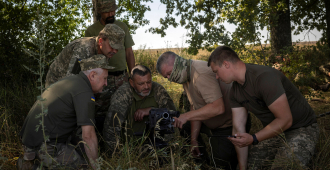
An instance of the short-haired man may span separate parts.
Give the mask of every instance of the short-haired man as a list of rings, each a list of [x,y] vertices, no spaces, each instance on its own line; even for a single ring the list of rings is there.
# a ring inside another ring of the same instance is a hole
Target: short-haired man
[[[202,132],[206,129],[211,129],[212,135],[231,135],[232,127],[232,117],[229,102],[228,93],[231,87],[231,84],[227,85],[216,80],[215,75],[207,65],[207,61],[192,60],[188,60],[181,57],[170,51],[169,51],[162,54],[157,61],[157,71],[165,78],[172,82],[183,84],[184,91],[186,92],[189,101],[192,106],[191,111],[184,114],[181,114],[179,118],[175,118],[175,127],[181,128],[189,120],[192,128],[187,131],[191,131],[191,144],[193,148],[192,154],[199,156],[200,154],[197,141],[200,131]],[[211,137],[212,152],[217,166],[221,166],[226,169],[235,169],[237,165],[237,161],[235,149],[231,142],[226,137]],[[203,154],[207,154],[205,150]]]
[[[72,168],[77,169],[83,164],[87,163],[82,156],[76,151],[74,146],[69,143],[70,137],[77,128],[81,126],[82,132],[82,138],[85,143],[84,149],[92,167],[95,169],[94,164],[98,156],[98,146],[96,134],[94,128],[94,123],[95,99],[93,94],[100,92],[107,83],[106,79],[108,75],[108,69],[113,69],[113,67],[107,65],[107,58],[103,55],[97,55],[80,61],[81,71],[78,75],[70,76],[59,81],[50,86],[41,96],[42,99],[36,101],[28,114],[20,133],[24,147],[24,157],[19,159],[18,164],[18,169],[33,169],[29,167],[25,165],[36,166],[42,165],[45,168],[53,169],[54,168]],[[39,115],[45,111],[45,115]]]
[[[315,146],[319,136],[319,129],[316,121],[316,117],[313,110],[297,88],[279,71],[269,67],[265,66],[250,64],[246,64],[240,60],[238,56],[231,48],[224,46],[220,46],[213,51],[209,59],[208,64],[216,74],[217,78],[226,83],[232,83],[232,88],[230,94],[230,101],[233,117],[233,130],[232,134],[237,138],[229,138],[235,146],[237,151],[240,169],[246,169],[248,165],[252,169],[260,169],[269,166],[276,168],[287,165],[285,161],[292,160],[298,160],[298,166],[305,168],[314,153]],[[264,128],[255,134],[251,135],[245,132],[245,126],[247,115],[247,111],[251,111],[260,119],[264,126]],[[248,155],[248,146],[253,145],[250,149]]]
[[[141,65],[137,65],[132,69],[131,73],[131,77],[129,82],[123,84],[114,94],[111,99],[111,104],[105,120],[103,133],[103,137],[105,140],[107,150],[111,153],[115,150],[117,141],[122,134],[122,128],[126,120],[127,134],[130,138],[136,133],[144,132],[146,126],[144,122],[148,120],[149,111],[153,108],[166,108],[170,110],[176,110],[175,106],[172,100],[167,92],[164,87],[157,83],[152,81],[152,76],[149,68],[145,66]]]

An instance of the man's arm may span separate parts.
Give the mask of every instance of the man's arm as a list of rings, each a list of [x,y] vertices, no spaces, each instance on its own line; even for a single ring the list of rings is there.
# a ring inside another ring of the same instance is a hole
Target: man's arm
[[[130,48],[126,48],[125,51],[126,55],[126,59],[127,65],[129,69],[129,74],[135,65],[135,61],[134,54],[132,50],[132,47],[128,47]]]
[[[200,154],[200,152],[198,146],[199,146],[198,143],[198,138],[200,131],[200,130],[202,123],[201,121],[191,121],[191,147],[192,145],[191,151],[194,157],[195,156],[199,156]],[[190,109],[191,111],[195,109],[193,107],[191,104]]]
[[[244,107],[240,107],[238,108],[232,108],[232,112],[233,120],[232,118],[233,123],[233,127],[232,134],[234,135],[239,133],[241,134],[246,133],[246,128],[245,130],[248,114],[245,108]],[[239,164],[239,168],[240,170],[244,170],[247,169],[248,148],[246,145],[246,147],[242,147],[236,146],[234,142],[232,140],[236,138],[227,138],[232,141],[235,146],[236,151]]]
[[[270,110],[274,115],[275,119],[269,124],[261,130],[255,134],[259,142],[276,136],[283,132],[292,126],[292,116],[288,101],[285,93],[284,93],[270,105],[268,107]],[[245,133],[241,134],[237,133],[236,136],[239,138],[233,138],[230,140],[234,143],[233,144],[239,147],[244,147],[252,144],[253,140],[253,139],[252,135]]]
[[[86,126],[82,126],[82,136],[83,140],[86,144],[84,146],[86,153],[87,157],[88,157],[92,167],[94,168],[92,169],[96,169],[95,162],[96,164],[96,160],[98,157],[98,146],[97,139],[95,131],[94,126],[88,125],[84,125]]]
[[[200,121],[209,119],[216,116],[224,113],[225,111],[224,103],[222,97],[213,102],[206,105],[199,109],[190,111],[184,114],[181,114],[179,118],[175,118],[175,121],[174,126],[177,127],[182,128],[183,124],[184,124],[188,121]]]

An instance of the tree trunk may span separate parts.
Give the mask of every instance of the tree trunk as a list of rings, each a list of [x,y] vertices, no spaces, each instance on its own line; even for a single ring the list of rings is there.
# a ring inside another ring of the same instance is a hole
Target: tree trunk
[[[100,20],[101,16],[97,10],[96,5],[97,0],[92,0],[93,8],[92,7],[93,19],[93,23],[94,23]]]
[[[286,52],[292,47],[291,27],[290,18],[290,4],[289,6],[290,1],[289,0],[285,0],[285,1],[287,8],[286,10],[273,10],[273,14],[270,14],[270,20],[271,40],[271,45],[273,53],[278,54],[282,54]],[[271,0],[271,4],[273,9],[276,8],[278,2],[283,1],[281,0]]]
[[[325,15],[327,27],[326,30],[326,37],[328,46],[330,49],[330,1],[328,0],[324,0],[326,11],[326,17]]]

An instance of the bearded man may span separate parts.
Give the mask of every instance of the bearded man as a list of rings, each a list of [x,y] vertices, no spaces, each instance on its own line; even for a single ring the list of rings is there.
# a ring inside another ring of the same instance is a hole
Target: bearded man
[[[106,115],[103,132],[103,137],[105,141],[107,150],[112,154],[120,140],[125,138],[122,138],[123,132],[122,128],[128,129],[127,130],[128,141],[133,137],[135,133],[143,132],[146,128],[145,121],[149,121],[148,120],[149,111],[153,108],[166,108],[170,110],[176,110],[175,106],[172,99],[167,92],[164,87],[157,83],[152,81],[151,71],[148,67],[141,65],[137,65],[132,69],[131,73],[131,77],[128,83],[124,83],[114,94],[111,99],[111,102],[108,113]],[[126,127],[123,125],[126,121]]]

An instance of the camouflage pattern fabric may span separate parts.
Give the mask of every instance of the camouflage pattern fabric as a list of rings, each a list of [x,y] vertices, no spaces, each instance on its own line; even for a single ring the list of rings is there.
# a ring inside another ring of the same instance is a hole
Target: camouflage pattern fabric
[[[97,8],[97,11],[100,13],[106,13],[111,11],[115,11],[118,7],[116,4],[116,1],[114,0],[97,0],[96,4]]]
[[[101,68],[109,70],[115,68],[113,67],[108,65],[108,61],[106,57],[102,54],[97,54],[99,55],[95,55],[90,58],[84,59],[79,61],[81,69],[81,71],[85,71],[97,68]]]
[[[319,128],[317,123],[312,124],[311,126],[303,127],[285,132],[273,138],[265,140],[261,142],[257,145],[251,145],[249,149],[248,163],[249,169],[280,169],[308,169],[307,166],[315,152],[316,143],[319,137]]]
[[[172,71],[170,76],[168,80],[172,82],[177,82],[175,83],[183,84],[189,81],[191,68],[190,65],[191,67],[192,60],[189,59],[189,60],[183,58],[177,55],[176,55]]]
[[[111,103],[108,111],[106,117],[104,125],[103,133],[103,137],[105,141],[106,145],[106,152],[113,153],[115,149],[118,145],[121,134],[121,130],[129,112],[131,110],[130,107],[133,101],[133,91],[129,83],[124,83],[114,94],[111,99]],[[158,104],[160,108],[166,108],[172,110],[176,110],[175,106],[171,98],[163,86],[155,82],[152,82],[152,90],[154,90],[154,94],[155,100]]]
[[[125,34],[124,30],[123,30],[118,26],[114,24],[106,24],[104,28],[99,32],[107,36],[109,40],[109,43],[111,47],[118,50],[125,49],[124,44],[123,46],[124,42]]]
[[[86,59],[92,57],[92,56],[97,54],[97,47],[96,38],[94,37],[86,37],[84,38],[78,39],[68,44],[62,51],[55,59],[53,63],[51,64],[48,72],[46,78],[46,84],[45,86],[47,87],[52,84],[65,77],[70,76],[76,74],[78,74],[80,70],[76,72],[74,70],[75,67],[79,66],[78,62],[76,62],[80,59]]]
[[[99,93],[95,94],[96,101],[96,117],[99,116],[105,116],[108,111],[110,105],[110,101],[111,97],[120,86],[124,84],[122,83],[128,82],[128,73],[126,73],[118,76],[108,75],[107,82],[107,86],[104,87],[102,93]]]
[[[24,153],[23,160],[33,162],[35,165],[40,166],[42,162],[43,169],[44,168],[52,169],[56,168],[75,169],[76,169],[82,166],[87,166],[88,164],[86,160],[80,155],[78,154],[73,145],[71,145],[63,143],[51,144],[47,144],[43,143],[40,148],[41,149],[32,149],[24,146]],[[23,169],[27,168],[26,165],[20,163],[18,166],[18,169]]]

